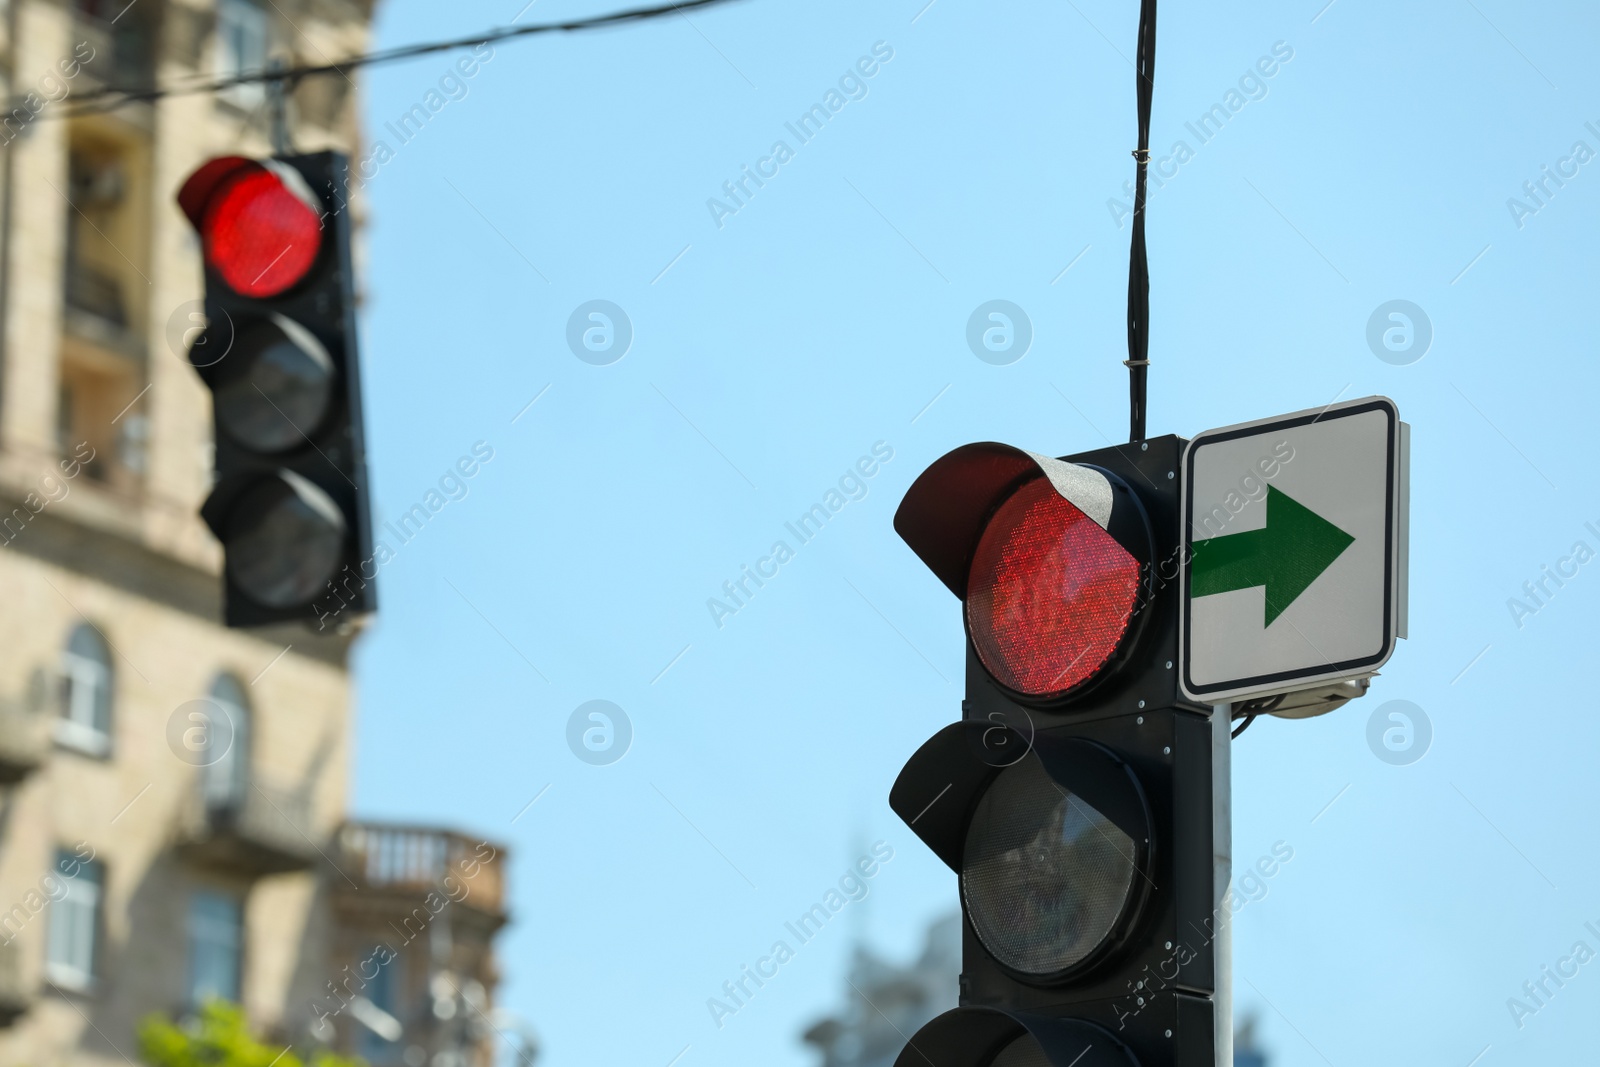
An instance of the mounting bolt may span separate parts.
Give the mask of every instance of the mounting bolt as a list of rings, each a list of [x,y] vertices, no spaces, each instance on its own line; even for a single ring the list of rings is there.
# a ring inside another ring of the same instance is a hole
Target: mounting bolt
[[[1165,669],[1171,670],[1173,666],[1173,661],[1169,660],[1165,662]]]
[[[1148,451],[1148,442],[1141,442],[1141,451]]]
[[[1167,475],[1168,480],[1172,480],[1175,479],[1175,472],[1169,471]]]
[[[1143,700],[1139,700],[1136,706],[1140,709],[1143,709],[1147,703]]]
[[[1144,723],[1144,716],[1139,716],[1136,720],[1136,724],[1141,725]]]
[[[1173,948],[1173,944],[1171,941],[1167,941],[1164,946],[1166,950],[1170,950]]]
[[[1165,1031],[1165,1035],[1168,1039],[1172,1037],[1172,1031],[1169,1029]]]
[[[1171,755],[1171,750],[1170,746],[1163,747],[1163,755]]]

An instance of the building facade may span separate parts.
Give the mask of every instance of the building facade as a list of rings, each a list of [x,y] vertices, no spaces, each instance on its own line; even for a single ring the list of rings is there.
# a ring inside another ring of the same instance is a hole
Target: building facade
[[[801,1039],[821,1052],[821,1067],[893,1067],[908,1037],[938,1015],[957,1006],[961,955],[961,916],[952,914],[929,925],[922,953],[907,966],[886,961],[861,944],[856,945],[847,979],[846,1006],[839,1014],[817,1022],[804,1031]]]
[[[9,609],[0,613],[0,1065],[124,1064],[137,1055],[136,1026],[149,1013],[183,1014],[210,996],[240,1002],[258,1033],[299,1046],[326,1044],[384,1067],[486,1067],[492,1055],[493,934],[504,921],[500,846],[437,829],[351,822],[346,810],[353,711],[347,659],[354,631],[316,633],[304,626],[238,632],[220,626],[220,549],[197,515],[210,486],[211,397],[183,356],[197,324],[202,278],[199,245],[173,198],[186,175],[216,154],[271,155],[268,94],[257,84],[101,108],[97,92],[184,84],[263,67],[271,57],[310,65],[365,49],[373,0],[0,0],[0,79],[11,109],[0,117],[0,583]],[[289,128],[296,150],[357,149],[356,88],[348,77],[307,77],[290,93]]]

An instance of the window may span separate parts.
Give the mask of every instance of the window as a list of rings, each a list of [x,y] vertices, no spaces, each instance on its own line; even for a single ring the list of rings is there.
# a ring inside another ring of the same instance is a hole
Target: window
[[[107,642],[91,624],[81,622],[71,633],[61,661],[60,716],[56,724],[56,739],[60,743],[91,755],[104,756],[110,753],[114,677]]]
[[[47,937],[46,973],[50,981],[64,988],[79,991],[87,990],[93,982],[101,924],[101,912],[104,877],[103,865],[96,861],[84,861],[71,851],[57,850],[57,869],[62,873],[65,892],[51,904]]]
[[[108,227],[115,229],[115,218],[126,199],[128,180],[124,163],[116,153],[101,146],[97,152],[80,145],[70,152],[68,172],[69,208],[65,215],[67,221],[65,301],[69,307],[89,313],[116,329],[129,326],[125,279],[121,277],[120,264],[109,260],[105,233]]]
[[[136,0],[74,0],[74,40],[86,39],[96,48],[96,57],[90,69],[116,86],[135,89],[149,87],[153,81],[154,39],[151,5],[138,5]]]
[[[189,997],[191,1004],[197,1005],[214,998],[239,1002],[243,928],[241,903],[236,897],[214,890],[196,890],[191,894],[188,925],[189,941]]]
[[[397,1015],[397,969],[400,963],[392,951],[383,946],[374,946],[363,960],[358,972],[364,977],[375,966],[377,971],[360,992],[375,1007],[393,1018]],[[377,1065],[394,1063],[399,1059],[400,1047],[398,1042],[403,1032],[394,1032],[386,1036],[378,1031],[386,1028],[380,1024],[376,1030],[371,1022],[357,1020],[363,1022],[360,1030],[358,1055],[369,1063]]]
[[[206,806],[209,811],[236,810],[243,804],[249,786],[250,716],[247,694],[238,679],[230,674],[222,674],[213,683],[209,698],[224,721],[207,724],[208,743],[217,745],[216,750],[206,754],[201,773],[201,784]]]
[[[268,38],[268,20],[266,11],[254,0],[219,0],[217,11],[217,74],[223,78],[264,70],[267,64]],[[224,92],[223,96],[239,106],[254,107],[265,98],[263,83],[251,83],[231,87]]]
[[[149,257],[151,176],[149,144],[136,137],[120,138],[83,122],[69,125],[66,196],[60,207],[65,226],[62,332],[58,377],[57,444],[62,456],[82,456],[88,479],[125,494],[138,492],[146,465],[147,413],[142,399],[146,385],[146,327],[150,318]]]

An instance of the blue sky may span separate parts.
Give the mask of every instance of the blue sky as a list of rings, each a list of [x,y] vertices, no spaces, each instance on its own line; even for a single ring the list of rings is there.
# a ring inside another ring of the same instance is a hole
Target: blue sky
[[[1109,204],[1132,174],[1135,3],[1083,0],[1061,5],[750,0],[713,11],[617,30],[504,43],[408,143],[385,130],[448,75],[455,57],[432,56],[365,74],[367,133],[394,151],[367,183],[365,367],[377,514],[393,519],[482,441],[494,456],[381,574],[382,613],[357,651],[359,813],[457,823],[510,845],[513,923],[504,938],[502,999],[541,1030],[548,1063],[658,1063],[807,1065],[798,1030],[837,1005],[852,937],[908,958],[929,920],[955,907],[955,880],[887,810],[888,785],[917,744],[959,714],[963,638],[957,604],[891,531],[893,508],[919,470],[959,443],[996,439],[1059,456],[1122,439],[1126,424],[1124,311],[1128,233]],[[1191,151],[1151,201],[1151,433],[1182,433],[1380,393],[1414,426],[1410,633],[1366,699],[1312,722],[1259,721],[1234,750],[1234,854],[1244,863],[1286,842],[1295,854],[1236,920],[1236,994],[1280,1064],[1579,1062],[1592,1048],[1600,962],[1588,964],[1518,1028],[1506,1003],[1600,925],[1593,782],[1600,736],[1588,670],[1600,607],[1600,563],[1587,563],[1534,612],[1515,619],[1507,601],[1600,529],[1591,419],[1597,384],[1593,313],[1600,163],[1576,160],[1576,141],[1600,152],[1595,8],[1568,2],[1531,12],[1501,0],[1391,5],[1296,0],[1162,10],[1152,142],[1158,160],[1181,139]],[[869,889],[719,1030],[705,1004],[878,839],[893,849]],[[843,509],[720,628],[706,605],[876,446],[892,452]],[[521,0],[389,1],[376,25],[379,46],[466,34],[516,18]],[[979,360],[965,342],[968,316],[996,298],[1022,307],[1033,329],[1028,354],[1007,366]],[[634,735],[624,759],[597,767],[568,749],[568,717],[592,699],[622,707]],[[1433,724],[1424,758],[1396,767],[1367,747],[1367,719],[1387,700],[1410,700]],[[1367,345],[1368,318],[1396,298],[1423,308],[1433,334],[1424,358],[1396,366]],[[621,307],[633,333],[625,356],[608,364],[577,358],[567,339],[573,311],[594,299]],[[823,132],[802,144],[786,129],[878,46]],[[772,174],[732,215],[707,207],[747,167]],[[604,3],[537,0],[523,23],[609,11]],[[1204,143],[1185,127],[1237,89],[1239,109]],[[1544,167],[1576,174],[1528,199]]]

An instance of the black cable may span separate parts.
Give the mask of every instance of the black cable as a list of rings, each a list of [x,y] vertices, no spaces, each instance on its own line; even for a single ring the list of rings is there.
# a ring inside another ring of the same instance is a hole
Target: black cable
[[[580,31],[637,22],[731,2],[733,0],[683,0],[658,6],[632,9],[581,19],[516,27],[499,27],[471,37],[409,45],[383,51],[352,56],[334,63],[256,71],[191,84],[138,89],[109,86],[77,94],[73,98],[74,103],[91,105],[72,108],[61,117],[108,112],[136,102],[160,100],[166,97],[219,91],[239,85],[277,81],[292,85],[304,77],[346,73],[353,69],[543,33]]]
[[[1231,737],[1236,738],[1244,732],[1259,715],[1270,713],[1281,705],[1287,694],[1279,694],[1274,696],[1243,702],[1235,706],[1231,716],[1232,719],[1243,719],[1243,723],[1231,732]]]
[[[1237,719],[1253,714],[1262,714],[1274,711],[1283,703],[1287,694],[1279,694],[1272,696],[1238,703],[1234,706],[1232,718]]]
[[[1145,231],[1145,212],[1156,35],[1156,0],[1142,0],[1139,20],[1136,71],[1137,82],[1138,146],[1133,154],[1136,160],[1136,173],[1130,260],[1127,321],[1129,358],[1124,362],[1130,372],[1130,441],[1142,441],[1146,435],[1146,404],[1149,337],[1149,275]]]

